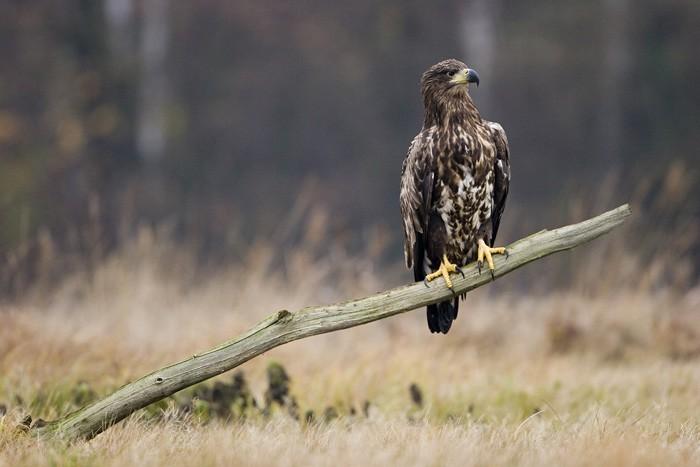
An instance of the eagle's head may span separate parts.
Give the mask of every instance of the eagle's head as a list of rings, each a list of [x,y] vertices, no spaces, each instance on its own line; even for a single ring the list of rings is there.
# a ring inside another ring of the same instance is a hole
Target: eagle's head
[[[461,102],[469,100],[468,89],[470,83],[475,83],[478,87],[479,81],[479,76],[475,70],[469,68],[461,61],[454,59],[449,59],[440,62],[432,66],[423,73],[421,80],[421,90],[426,111],[445,111]]]

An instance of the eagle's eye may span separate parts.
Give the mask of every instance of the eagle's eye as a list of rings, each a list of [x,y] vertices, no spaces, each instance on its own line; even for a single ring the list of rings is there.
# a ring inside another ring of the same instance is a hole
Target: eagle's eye
[[[455,71],[454,70],[450,70],[446,72],[446,75],[449,77],[453,77],[455,75]]]

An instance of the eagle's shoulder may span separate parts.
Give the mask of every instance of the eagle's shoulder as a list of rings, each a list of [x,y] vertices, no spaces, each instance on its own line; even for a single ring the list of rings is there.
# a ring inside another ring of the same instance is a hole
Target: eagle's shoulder
[[[433,181],[433,137],[436,127],[429,127],[422,130],[413,140],[410,145],[405,159],[402,166],[400,193],[400,205],[404,231],[405,242],[404,247],[406,263],[408,267],[412,267],[413,261],[413,248],[416,241],[416,234],[422,234],[425,230],[431,201]]]
[[[507,155],[508,151],[508,141],[507,136],[504,129],[500,123],[495,122],[485,121],[486,126],[491,130],[492,137],[497,149],[498,154]]]
[[[510,178],[509,149],[509,145],[506,133],[502,125],[496,122],[485,121],[486,126],[490,129],[493,142],[496,148],[496,170],[504,171],[502,175],[508,179]]]
[[[402,168],[402,177],[406,172],[407,168],[415,169],[420,168],[428,162],[432,155],[433,136],[436,130],[436,127],[429,127],[421,130],[414,138],[409,146],[406,157],[404,160]]]
[[[484,120],[484,123],[493,131],[501,135],[505,138],[505,131],[501,124],[497,122],[488,121]]]

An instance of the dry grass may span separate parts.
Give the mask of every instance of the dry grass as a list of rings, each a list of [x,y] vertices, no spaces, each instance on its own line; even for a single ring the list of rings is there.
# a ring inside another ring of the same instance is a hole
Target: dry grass
[[[354,421],[343,420],[327,425],[305,429],[290,421],[281,419],[262,424],[214,425],[200,426],[186,421],[152,426],[131,422],[118,427],[89,443],[79,443],[68,448],[54,445],[38,445],[25,439],[15,441],[14,449],[3,456],[9,465],[99,465],[112,466],[135,465],[290,465],[548,465],[576,466],[585,465],[695,465],[699,462],[697,426],[690,423],[671,428],[663,406],[646,412],[645,417],[626,417],[592,408],[579,419],[559,421],[544,417],[535,417],[515,426],[471,420],[463,420],[436,425],[423,421],[409,423],[400,418],[374,417],[368,420]]]
[[[351,260],[339,249],[317,260],[302,248],[284,256],[282,270],[275,268],[272,250],[258,245],[241,265],[206,277],[192,277],[188,256],[145,230],[136,242],[88,274],[72,276],[54,294],[28,292],[22,303],[0,306],[0,400],[10,411],[0,419],[0,465],[457,465],[700,465],[700,370],[695,359],[700,353],[700,290],[648,286],[653,280],[635,281],[632,276],[641,266],[632,258],[615,256],[617,282],[609,282],[613,274],[608,268],[603,278],[592,279],[616,250],[614,243],[602,242],[582,264],[582,280],[566,290],[543,293],[519,291],[498,283],[469,295],[449,336],[429,335],[422,311],[399,316],[379,323],[289,344],[243,366],[258,402],[265,389],[265,368],[270,361],[282,362],[293,379],[291,389],[302,410],[320,414],[331,405],[341,416],[332,422],[299,423],[280,411],[268,418],[251,416],[247,421],[209,421],[168,409],[161,417],[135,416],[89,442],[69,446],[30,439],[14,429],[26,412],[50,420],[92,398],[91,391],[102,394],[161,365],[212,346],[239,333],[272,311],[362,295],[399,282],[398,277],[378,275],[371,260]],[[422,407],[411,401],[408,388],[415,382],[424,394]],[[361,410],[367,400],[370,404],[367,415]]]

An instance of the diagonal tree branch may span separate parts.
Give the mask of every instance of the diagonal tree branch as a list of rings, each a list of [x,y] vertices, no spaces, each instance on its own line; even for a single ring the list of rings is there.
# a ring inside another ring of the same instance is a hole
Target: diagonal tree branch
[[[185,388],[230,370],[273,348],[295,340],[356,326],[385,318],[450,298],[454,294],[439,281],[429,287],[421,283],[396,288],[364,298],[326,306],[307,307],[293,313],[285,310],[277,312],[262,321],[246,333],[213,349],[156,371],[124,386],[113,393],[56,421],[35,426],[30,430],[40,436],[56,437],[70,441],[95,436],[134,412]],[[573,248],[608,232],[623,222],[632,213],[627,204],[588,220],[549,231],[544,230],[508,245],[509,257],[498,256],[495,260],[497,277],[502,276],[528,263],[548,255]],[[488,273],[478,274],[475,264],[464,268],[465,277],[454,276],[454,293],[460,294],[484,285],[492,280]]]

